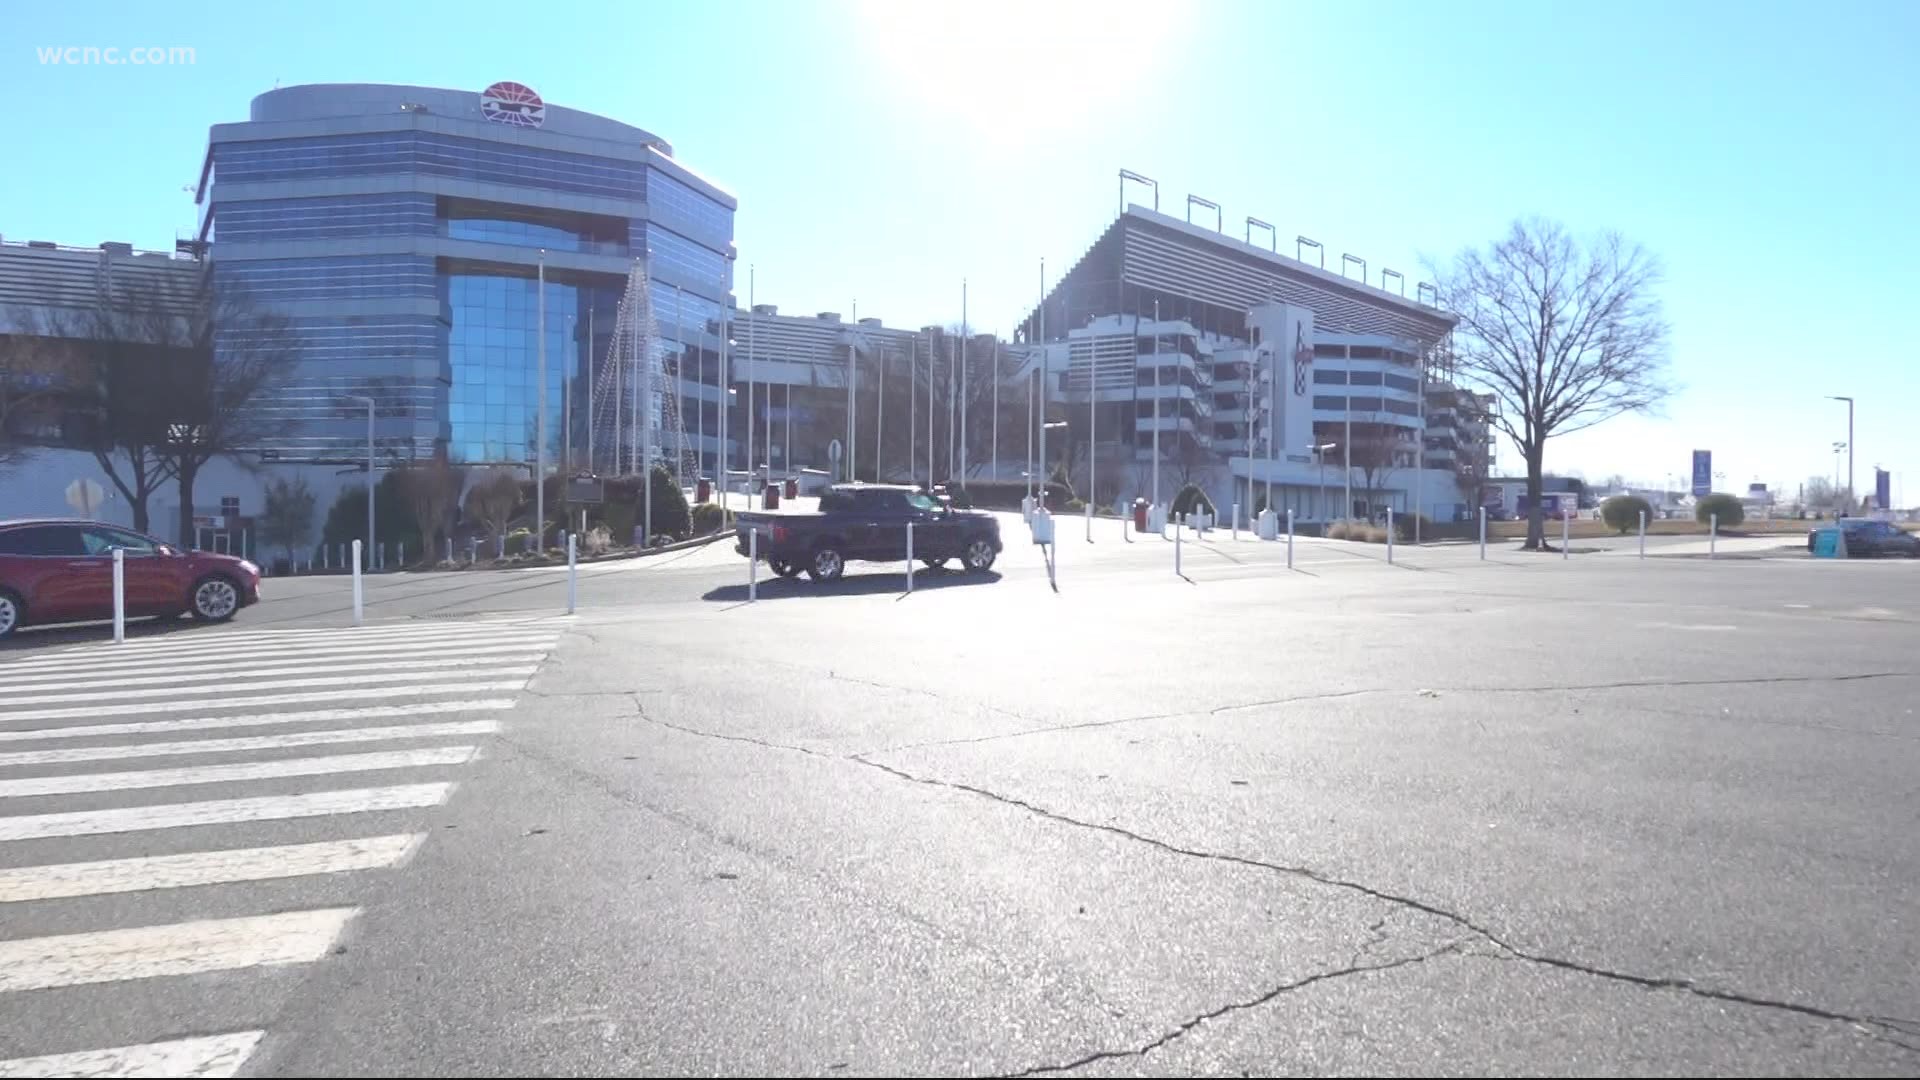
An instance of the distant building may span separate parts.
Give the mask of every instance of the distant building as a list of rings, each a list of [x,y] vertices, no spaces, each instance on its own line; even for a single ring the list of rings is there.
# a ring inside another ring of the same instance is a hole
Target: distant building
[[[1101,497],[1152,494],[1157,431],[1161,501],[1172,498],[1169,471],[1204,485],[1219,503],[1263,500],[1270,485],[1276,505],[1304,520],[1417,509],[1445,520],[1464,515],[1472,499],[1461,491],[1455,467],[1462,453],[1489,454],[1488,399],[1456,388],[1443,375],[1454,317],[1439,308],[1143,207],[1130,205],[1022,322],[1053,413],[1069,416],[1068,438],[1090,439]],[[1353,506],[1345,505],[1348,480],[1341,467],[1350,442]]]

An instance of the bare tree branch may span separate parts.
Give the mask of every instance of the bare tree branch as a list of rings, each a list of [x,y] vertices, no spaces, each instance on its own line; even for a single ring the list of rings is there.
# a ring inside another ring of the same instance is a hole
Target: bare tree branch
[[[1458,315],[1453,344],[1458,375],[1495,393],[1503,407],[1489,419],[1517,446],[1527,463],[1530,504],[1528,548],[1545,546],[1540,492],[1545,443],[1552,437],[1588,428],[1620,414],[1653,408],[1671,392],[1664,377],[1670,331],[1655,291],[1662,277],[1657,259],[1611,232],[1583,246],[1555,222],[1537,218],[1518,221],[1485,251],[1462,250],[1448,267],[1428,264],[1442,304]]]

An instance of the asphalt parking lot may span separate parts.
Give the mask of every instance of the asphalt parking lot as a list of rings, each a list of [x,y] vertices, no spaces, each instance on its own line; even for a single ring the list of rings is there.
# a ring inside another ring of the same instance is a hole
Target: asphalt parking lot
[[[1920,877],[1920,724],[1915,723],[1920,563],[1810,561],[1773,542],[1725,545],[1711,561],[1682,538],[1561,557],[1457,544],[1396,551],[1303,539],[1288,570],[1283,545],[1226,538],[1174,545],[1063,519],[1056,582],[1016,526],[995,574],[920,573],[910,597],[896,568],[859,567],[839,586],[762,579],[749,605],[744,562],[724,545],[582,568],[579,610],[458,793],[434,813],[431,844],[362,912],[351,950],[318,966],[290,997],[250,1070],[273,1075],[536,1071],[544,1073],[1687,1073],[1912,1075],[1920,1063],[1920,948],[1911,896]],[[428,627],[557,610],[562,570],[373,578],[369,618]],[[343,578],[268,580],[267,600],[206,639],[349,623]],[[0,661],[70,647],[65,631],[23,642]]]

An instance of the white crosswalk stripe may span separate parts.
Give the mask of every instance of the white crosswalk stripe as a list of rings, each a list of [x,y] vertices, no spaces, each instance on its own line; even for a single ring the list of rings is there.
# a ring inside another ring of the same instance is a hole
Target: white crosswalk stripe
[[[213,1080],[235,1076],[265,1034],[262,1030],[226,1034],[0,1061],[0,1078],[157,1078],[180,1077]]]
[[[513,617],[344,628],[182,633],[0,659],[0,911],[0,1011],[43,992],[116,994],[118,984],[180,977],[247,979],[262,968],[320,962],[359,912],[337,889],[300,903],[315,882],[389,873],[410,860],[429,836],[421,816],[447,800],[483,745],[572,622],[559,617]],[[37,1055],[0,1061],[0,1076],[232,1076],[242,1069],[267,1032],[209,1015],[187,1030],[110,1030],[121,1039],[76,1047],[47,1022],[31,1030]],[[128,897],[112,910],[115,925],[90,925],[98,916],[60,916],[65,907],[112,894]],[[192,916],[225,889],[279,890],[247,894],[202,918]],[[163,916],[141,920],[136,913],[165,895],[181,897]]]

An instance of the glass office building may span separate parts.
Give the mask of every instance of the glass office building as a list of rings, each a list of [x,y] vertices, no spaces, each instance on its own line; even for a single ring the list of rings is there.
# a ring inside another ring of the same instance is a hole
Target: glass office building
[[[677,161],[663,138],[612,119],[545,104],[524,85],[504,83],[472,91],[366,84],[289,86],[254,98],[249,121],[212,127],[198,196],[202,209],[199,238],[209,249],[216,287],[224,297],[284,316],[288,370],[262,405],[283,421],[258,451],[269,461],[360,462],[366,454],[365,396],[375,399],[377,454],[389,460],[419,459],[444,450],[456,463],[517,465],[534,460],[541,333],[540,268],[543,264],[548,460],[558,464],[570,442],[580,464],[589,436],[586,403],[605,359],[620,299],[636,260],[645,259],[660,349],[679,368],[685,429],[707,463],[718,452],[719,340],[731,299],[735,198]],[[245,340],[218,340],[227,349],[246,348]]]

